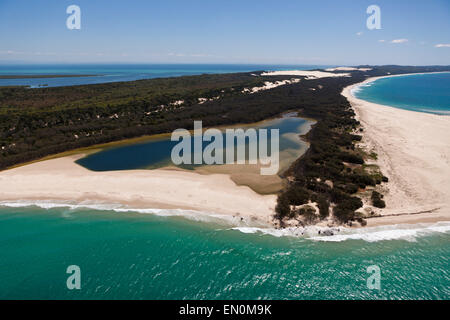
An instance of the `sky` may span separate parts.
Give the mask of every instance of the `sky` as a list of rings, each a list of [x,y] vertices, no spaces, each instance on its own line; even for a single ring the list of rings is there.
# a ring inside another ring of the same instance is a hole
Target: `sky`
[[[316,0],[312,1],[296,0],[126,0],[0,0],[0,63],[151,63],[232,63],[337,65],[390,64],[413,65],[450,65],[450,0]],[[70,5],[78,5],[81,11],[81,29],[69,30],[65,24],[70,15],[65,12]],[[366,11],[370,5],[378,5],[381,13],[381,29],[368,30],[366,22],[370,15]]]

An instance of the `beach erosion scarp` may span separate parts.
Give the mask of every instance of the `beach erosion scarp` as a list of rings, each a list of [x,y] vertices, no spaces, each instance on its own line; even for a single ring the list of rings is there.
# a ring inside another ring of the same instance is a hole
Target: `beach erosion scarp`
[[[368,152],[374,152],[378,155],[375,163],[388,178],[389,182],[382,187],[385,195],[386,208],[378,211],[381,217],[368,219],[368,226],[404,223],[416,223],[446,221],[450,221],[450,117],[446,116],[405,110],[373,103],[356,98],[352,92],[360,86],[380,78],[368,78],[365,82],[346,87],[341,94],[347,98],[356,113],[356,118],[360,121],[364,131],[361,147]]]

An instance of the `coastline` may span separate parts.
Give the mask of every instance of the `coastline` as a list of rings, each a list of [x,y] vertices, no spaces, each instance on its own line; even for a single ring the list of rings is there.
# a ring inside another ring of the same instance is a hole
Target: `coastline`
[[[371,77],[362,82],[344,88],[342,95],[348,99],[356,114],[356,119],[360,121],[364,130],[361,147],[370,153],[373,151],[378,155],[377,160],[367,163],[378,165],[384,174],[389,178],[389,182],[381,187],[384,194],[387,205],[385,209],[376,209],[375,212],[382,216],[367,219],[367,226],[389,225],[394,224],[450,221],[450,137],[447,132],[450,125],[450,117],[442,115],[406,110],[370,102],[356,98],[351,91],[364,84],[383,78],[392,76]],[[404,76],[413,74],[392,75],[394,76]]]
[[[0,172],[0,201],[5,202],[36,201],[51,201],[63,203],[115,204],[134,209],[176,209],[191,210],[213,215],[226,215],[240,222],[263,226],[273,226],[272,218],[276,201],[276,195],[261,195],[245,186],[237,186],[231,179],[229,175],[223,174],[201,174],[168,168],[152,170],[142,170],[93,172],[78,165],[74,162],[84,155],[76,155],[34,163],[26,166]]]
[[[188,210],[207,215],[224,215],[237,223],[253,226],[272,227],[277,226],[273,219],[277,196],[260,187],[249,187],[248,183],[254,183],[255,175],[251,172],[241,178],[244,168],[204,168],[190,172],[172,167],[150,170],[141,170],[98,172],[90,171],[74,163],[86,153],[98,151],[101,146],[92,146],[76,153],[68,152],[62,157],[51,156],[30,164],[26,164],[0,172],[0,196],[0,201],[49,201],[97,204],[118,204],[129,208],[147,210],[173,209]],[[351,91],[360,85],[390,76],[371,77],[362,82],[344,88],[342,95],[348,99],[364,129],[362,147],[370,152],[375,151],[378,155],[377,161],[367,163],[378,165],[390,181],[381,187],[388,207],[384,209],[374,209],[378,216],[367,218],[368,227],[386,225],[428,223],[450,221],[450,138],[446,138],[447,129],[450,125],[450,117],[400,109],[368,102],[354,97]],[[259,181],[265,183],[267,188],[275,190],[283,182],[273,178]],[[103,146],[150,139],[146,136],[107,144]],[[305,126],[310,128],[312,122],[308,121]],[[415,74],[392,75],[402,76]]]

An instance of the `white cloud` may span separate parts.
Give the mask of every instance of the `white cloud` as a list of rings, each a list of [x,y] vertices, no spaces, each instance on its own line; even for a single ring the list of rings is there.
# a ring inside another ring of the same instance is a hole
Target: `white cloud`
[[[199,58],[210,57],[214,57],[213,55],[201,53],[190,54],[180,53],[176,53],[170,52],[172,53],[168,53],[168,56],[175,57],[190,57]]]
[[[378,42],[383,43],[387,40],[378,40]]]
[[[436,48],[449,47],[450,49],[450,44],[439,44],[435,45]]]
[[[200,53],[198,54],[192,54],[189,56],[194,57],[212,57],[212,55]]]
[[[363,33],[364,32],[360,32],[356,33],[357,36],[361,36]]]
[[[180,57],[185,57],[186,55],[182,53],[170,53],[167,55],[171,56]]]
[[[44,52],[38,51],[28,52],[9,50],[5,51],[0,51],[0,55],[13,55],[11,56],[18,55],[26,55],[43,56],[51,56],[58,55],[54,52]]]
[[[408,42],[408,39],[394,39],[396,40],[392,40],[391,43],[396,44],[404,43]]]
[[[23,52],[11,50],[8,50],[6,51],[0,51],[0,54],[13,55],[21,55],[25,53]]]

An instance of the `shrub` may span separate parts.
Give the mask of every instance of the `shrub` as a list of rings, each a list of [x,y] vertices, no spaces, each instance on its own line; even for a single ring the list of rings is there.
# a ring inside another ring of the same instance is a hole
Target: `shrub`
[[[317,202],[321,219],[323,219],[329,216],[329,208],[330,204],[326,197],[322,195],[321,195],[317,197]]]
[[[354,220],[355,216],[355,211],[363,206],[363,204],[360,198],[355,197],[351,197],[339,203],[338,203],[334,209],[334,214],[337,219],[342,222],[346,222],[350,220]]]
[[[304,221],[308,224],[313,224],[316,220],[317,222],[317,216],[314,208],[313,208],[309,206],[305,206],[305,207],[298,210],[298,214],[304,217]]]
[[[376,191],[373,191],[372,194],[371,198],[373,206],[377,207],[378,208],[385,208],[386,206],[386,204],[384,200],[382,200],[383,196],[383,195]]]
[[[285,217],[290,215],[291,212],[289,202],[285,194],[281,194],[278,198],[277,200],[277,204],[275,209],[276,213],[276,217],[281,220]]]
[[[308,190],[298,185],[291,185],[285,194],[290,205],[294,205],[297,206],[302,205],[308,203],[308,202],[310,198],[310,194]]]

